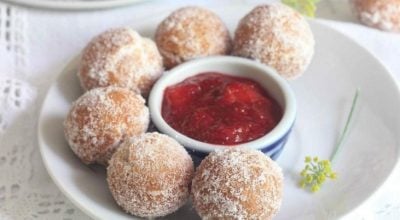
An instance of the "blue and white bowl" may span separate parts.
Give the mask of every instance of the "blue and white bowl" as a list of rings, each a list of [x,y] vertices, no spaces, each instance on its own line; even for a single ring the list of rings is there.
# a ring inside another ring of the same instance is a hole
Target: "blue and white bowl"
[[[209,72],[217,72],[229,75],[249,78],[259,83],[276,100],[283,110],[283,116],[281,120],[274,129],[265,135],[252,141],[228,147],[239,147],[250,148],[260,150],[273,159],[277,159],[283,149],[285,144],[288,139],[296,117],[296,103],[294,93],[284,78],[277,74],[274,69],[258,62],[243,58],[228,56],[211,56],[213,57],[201,58],[190,61],[180,65],[167,72],[157,81],[153,87],[149,97],[149,106],[152,121],[159,131],[174,138],[179,142],[194,156],[201,158],[205,157],[209,153],[218,149],[224,149],[228,146],[205,143],[191,138],[182,134],[174,129],[166,123],[161,114],[162,103],[164,91],[168,86],[174,85],[190,77],[200,73]]]

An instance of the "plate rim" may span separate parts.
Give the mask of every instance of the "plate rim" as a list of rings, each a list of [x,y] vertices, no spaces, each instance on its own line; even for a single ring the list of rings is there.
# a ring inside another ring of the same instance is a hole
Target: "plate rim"
[[[62,69],[62,71],[55,77],[50,86],[46,91],[46,95],[42,103],[38,120],[37,131],[37,138],[39,149],[40,155],[46,171],[59,190],[61,191],[63,195],[67,197],[70,202],[77,207],[84,213],[90,217],[94,219],[102,219],[95,215],[86,208],[66,190],[60,181],[55,177],[53,173],[50,169],[49,161],[45,160],[45,156],[44,149],[43,145],[47,145],[44,142],[43,132],[42,132],[44,125],[43,126],[44,121],[42,120],[44,112],[43,111],[45,104],[47,101],[49,96],[49,92],[54,88],[54,84],[65,70],[67,66],[68,67],[74,64],[78,64],[80,55],[78,55],[70,59]]]
[[[99,216],[97,216],[92,212],[82,205],[81,205],[79,201],[67,192],[64,188],[61,183],[53,174],[50,170],[49,166],[48,161],[45,160],[46,156],[44,154],[44,141],[42,129],[43,127],[43,122],[42,118],[44,117],[43,112],[45,104],[50,96],[49,91],[54,88],[54,84],[60,76],[67,68],[73,64],[78,62],[79,52],[75,57],[71,58],[62,69],[51,83],[48,89],[47,89],[45,97],[40,108],[40,112],[38,120],[37,131],[38,143],[41,156],[43,162],[45,166],[47,172],[53,181],[64,195],[76,206],[88,216],[94,219],[103,219]],[[382,62],[379,58],[362,45],[355,40],[348,36],[342,32],[324,23],[325,19],[314,19],[312,20],[308,20],[309,23],[319,25],[331,31],[335,32],[350,41],[357,47],[365,53],[372,57],[380,67],[380,68],[384,69],[390,80],[395,85],[397,92],[400,103],[400,82],[396,79],[394,75]],[[361,201],[353,207],[345,212],[340,213],[335,217],[340,218],[345,217],[366,203],[379,192],[393,174],[396,167],[400,167],[400,147],[397,152],[396,160],[388,175],[382,180],[380,184],[377,184],[376,188],[368,193],[364,200]]]
[[[137,3],[153,1],[154,0],[104,0],[84,1],[86,2],[80,1],[63,1],[41,0],[3,0],[6,2],[13,4],[21,5],[30,7],[46,9],[67,10],[87,10],[102,9],[119,7]]]

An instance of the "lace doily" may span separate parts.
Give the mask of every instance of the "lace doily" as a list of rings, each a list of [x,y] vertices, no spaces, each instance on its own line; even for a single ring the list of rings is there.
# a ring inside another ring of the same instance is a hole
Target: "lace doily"
[[[26,70],[27,62],[26,56],[27,48],[26,44],[25,27],[26,22],[24,11],[0,3],[0,55],[1,59],[0,66],[0,169],[1,176],[0,181],[0,219],[84,219],[88,218],[74,207],[61,193],[49,178],[42,163],[36,141],[36,124],[40,105],[35,105],[37,91],[30,81],[33,80]]]

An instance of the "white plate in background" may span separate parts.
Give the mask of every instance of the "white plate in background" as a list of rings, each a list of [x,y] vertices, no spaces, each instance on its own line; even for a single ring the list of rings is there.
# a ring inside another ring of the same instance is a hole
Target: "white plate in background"
[[[136,3],[150,0],[4,0],[12,3],[41,8],[59,9],[78,10],[99,9],[106,8],[110,8],[123,6]]]

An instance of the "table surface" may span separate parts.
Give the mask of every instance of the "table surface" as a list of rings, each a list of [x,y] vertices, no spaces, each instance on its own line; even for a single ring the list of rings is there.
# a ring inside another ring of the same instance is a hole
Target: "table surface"
[[[36,132],[38,114],[46,92],[58,73],[53,70],[61,70],[67,61],[77,54],[92,37],[107,28],[129,24],[140,24],[140,20],[148,17],[149,8],[154,13],[168,6],[177,7],[194,3],[193,1],[181,0],[175,1],[166,0],[162,1],[149,1],[126,7],[95,11],[60,11],[16,6],[9,3],[0,3],[0,174],[0,219],[90,219],[68,201],[56,187],[46,172],[38,151]],[[326,0],[320,2],[317,17],[325,20],[323,22],[357,41],[369,50],[384,64],[398,81],[400,78],[400,63],[398,59],[400,55],[400,34],[386,33],[359,25],[351,11],[346,0]],[[400,168],[398,167],[380,190],[366,202],[343,219],[400,219]],[[247,3],[254,4],[274,1],[246,0],[197,0],[196,4],[205,6],[209,5],[240,4]],[[116,13],[129,16],[114,16]],[[72,44],[67,43],[76,38]]]

